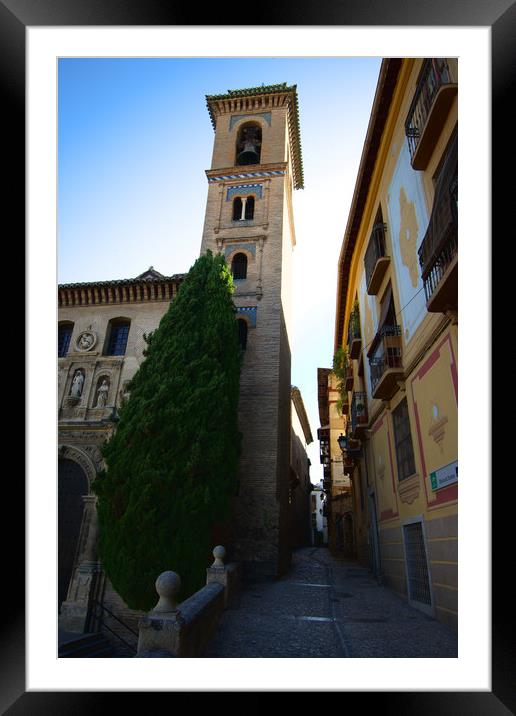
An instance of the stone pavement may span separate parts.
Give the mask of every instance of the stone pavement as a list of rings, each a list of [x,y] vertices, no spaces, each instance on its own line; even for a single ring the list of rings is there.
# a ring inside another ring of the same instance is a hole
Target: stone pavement
[[[206,658],[225,657],[304,658],[309,657],[364,658],[417,657],[457,657],[457,635],[447,627],[411,606],[386,587],[378,585],[371,572],[357,563],[333,557],[327,548],[307,547],[294,552],[290,572],[278,581],[249,585],[235,598],[222,618],[217,631],[204,654]]]

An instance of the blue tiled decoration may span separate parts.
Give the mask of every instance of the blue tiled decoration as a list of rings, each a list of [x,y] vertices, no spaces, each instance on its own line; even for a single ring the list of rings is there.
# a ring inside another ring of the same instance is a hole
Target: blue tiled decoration
[[[269,171],[251,172],[227,175],[223,175],[208,177],[208,182],[213,183],[230,180],[237,179],[244,179],[262,177],[284,176],[287,172],[284,170],[272,170],[274,171]]]
[[[236,123],[243,119],[253,119],[257,117],[262,117],[266,121],[269,126],[271,126],[271,112],[267,112],[263,113],[260,113],[248,115],[232,115],[230,119],[230,130],[232,130]]]
[[[246,250],[250,252],[256,258],[256,246],[254,242],[245,243],[228,245],[224,247],[224,255],[226,256],[234,251],[239,250]]]
[[[237,315],[237,319],[240,315],[244,315],[249,318],[252,327],[256,327],[257,307],[253,306],[254,307],[237,307],[236,309]]]
[[[240,196],[252,194],[256,194],[258,199],[262,199],[263,184],[259,183],[255,184],[239,185],[228,187],[226,201],[230,201],[233,196]]]

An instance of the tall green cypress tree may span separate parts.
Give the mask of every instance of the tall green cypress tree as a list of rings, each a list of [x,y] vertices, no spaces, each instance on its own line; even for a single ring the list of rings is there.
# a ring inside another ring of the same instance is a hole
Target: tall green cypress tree
[[[129,385],[130,397],[122,408],[116,432],[102,450],[108,468],[95,481],[94,490],[98,496],[99,533],[99,554],[106,572],[117,592],[131,608],[149,610],[156,602],[155,581],[160,572],[171,569],[180,575],[183,585],[180,597],[184,599],[203,585],[210,548],[210,532],[213,525],[228,518],[230,498],[234,493],[241,438],[237,425],[240,366],[240,350],[232,296],[233,282],[224,258],[209,251],[196,261],[185,278],[176,297],[155,331],[147,338],[146,359]]]

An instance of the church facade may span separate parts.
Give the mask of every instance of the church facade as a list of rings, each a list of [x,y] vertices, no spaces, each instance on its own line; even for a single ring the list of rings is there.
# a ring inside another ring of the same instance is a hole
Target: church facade
[[[92,600],[112,606],[128,618],[132,615],[107,582],[97,558],[96,547],[97,536],[96,499],[91,486],[99,471],[104,468],[101,452],[102,445],[116,428],[117,412],[123,400],[128,397],[127,386],[144,359],[145,335],[156,328],[179,289],[183,275],[166,277],[151,268],[134,279],[62,285],[58,289],[58,598],[61,628],[72,632],[89,630],[92,620]]]

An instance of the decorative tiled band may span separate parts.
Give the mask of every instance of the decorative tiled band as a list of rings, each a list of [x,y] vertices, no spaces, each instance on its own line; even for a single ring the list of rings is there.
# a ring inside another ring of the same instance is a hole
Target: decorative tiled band
[[[224,255],[227,256],[235,251],[240,250],[244,250],[249,251],[255,258],[256,254],[256,244],[253,242],[246,243],[232,244],[224,246]]]
[[[261,199],[263,186],[262,184],[248,184],[244,185],[239,185],[228,187],[226,201],[229,201],[235,195],[239,196],[252,194],[256,194],[257,198]]]
[[[232,180],[237,179],[245,179],[259,177],[280,176],[284,176],[287,172],[284,170],[277,170],[273,171],[270,171],[246,173],[240,174],[226,175],[222,175],[208,178],[208,183],[214,183],[222,181]]]
[[[251,307],[237,307],[236,309],[237,315],[237,319],[239,315],[243,316],[244,315],[248,317],[250,321],[252,327],[256,327],[257,306]]]
[[[257,117],[262,117],[266,121],[269,126],[271,126],[271,112],[267,112],[263,113],[252,114],[238,115],[232,115],[230,119],[230,126],[229,128],[231,131],[235,124],[241,120],[247,118],[253,119]]]

